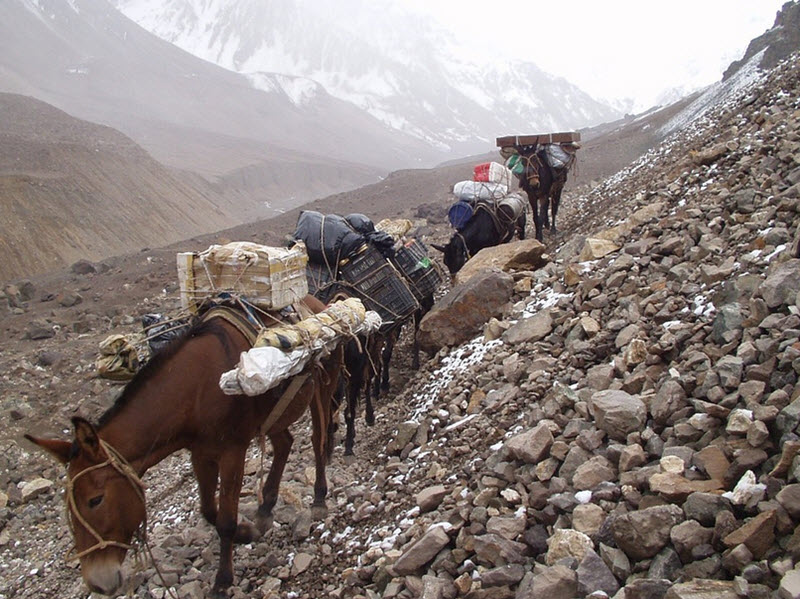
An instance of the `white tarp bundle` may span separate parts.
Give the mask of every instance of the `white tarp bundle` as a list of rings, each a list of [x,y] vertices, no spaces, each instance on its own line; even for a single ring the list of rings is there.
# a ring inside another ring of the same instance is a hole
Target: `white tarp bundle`
[[[483,182],[470,181],[462,181],[455,184],[453,189],[453,193],[458,200],[463,200],[468,201],[481,199],[486,200],[503,198],[508,192],[508,186],[499,183]]]
[[[359,298],[349,298],[332,304],[322,312],[311,316],[295,325],[280,325],[266,329],[260,335],[254,347],[242,353],[237,367],[223,374],[220,379],[220,387],[225,394],[255,396],[262,394],[290,377],[300,373],[311,360],[326,356],[343,341],[359,334],[367,334],[377,331],[383,322],[376,312],[366,310]]]
[[[553,143],[555,144],[546,144],[544,147],[548,162],[551,167],[555,169],[561,169],[569,165],[573,156],[563,149],[561,145]]]

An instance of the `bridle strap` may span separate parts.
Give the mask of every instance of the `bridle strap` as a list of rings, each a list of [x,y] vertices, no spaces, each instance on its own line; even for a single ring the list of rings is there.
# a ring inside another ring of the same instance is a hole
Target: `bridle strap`
[[[463,249],[464,253],[466,256],[467,260],[471,259],[471,257],[472,257],[465,239],[460,231],[456,231],[455,236],[459,238],[461,241],[463,245]]]
[[[89,524],[79,511],[75,498],[74,489],[75,481],[89,473],[107,467],[112,467],[126,479],[134,488],[144,508],[146,505],[144,492],[145,486],[132,467],[122,455],[109,444],[98,438],[100,446],[106,454],[107,458],[104,462],[91,466],[79,472],[72,478],[67,478],[66,486],[67,520],[74,537],[75,528],[73,518],[77,520],[97,541],[94,545],[80,552],[75,552],[74,548],[67,553],[66,562],[77,560],[93,552],[110,547],[116,547],[127,550],[133,548],[133,545],[105,539]],[[146,515],[142,525],[146,532]]]

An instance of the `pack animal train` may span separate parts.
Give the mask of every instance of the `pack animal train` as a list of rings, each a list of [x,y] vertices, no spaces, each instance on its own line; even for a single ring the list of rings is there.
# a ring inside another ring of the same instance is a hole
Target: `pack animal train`
[[[117,592],[123,582],[122,563],[134,537],[146,535],[145,493],[140,477],[151,467],[179,449],[188,448],[198,484],[202,516],[218,531],[220,542],[219,565],[211,596],[224,598],[233,580],[233,545],[253,542],[270,526],[272,510],[277,500],[279,486],[293,440],[289,427],[311,407],[317,476],[315,483],[314,506],[324,511],[327,486],[325,475],[326,453],[332,397],[341,362],[341,351],[334,352],[320,366],[308,365],[304,372],[257,397],[223,395],[218,383],[222,373],[235,367],[241,352],[250,348],[250,338],[230,318],[210,317],[195,324],[186,334],[156,356],[133,378],[112,408],[103,415],[96,426],[82,418],[73,418],[74,437],[71,441],[25,436],[67,466],[66,507],[75,545],[72,557],[79,560],[84,581],[92,591],[108,595]],[[264,432],[273,446],[273,459],[257,513],[256,526],[238,521],[238,503],[243,480],[245,455],[254,436]],[[309,295],[303,302],[317,314],[325,305]],[[286,393],[295,393],[287,408],[274,412]]]

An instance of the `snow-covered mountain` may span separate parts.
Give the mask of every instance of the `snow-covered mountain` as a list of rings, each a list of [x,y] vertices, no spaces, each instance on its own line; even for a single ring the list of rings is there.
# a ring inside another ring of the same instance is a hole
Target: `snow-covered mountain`
[[[299,105],[306,105],[324,91],[341,100],[351,102],[390,127],[406,132],[443,150],[467,153],[492,147],[495,136],[511,132],[574,129],[619,118],[619,110],[594,99],[564,79],[547,74],[529,62],[466,61],[458,47],[481,32],[465,32],[463,39],[455,39],[453,34],[387,0],[111,0],[127,16],[151,32],[193,54],[228,69],[247,75],[255,88],[270,90],[278,86]]]

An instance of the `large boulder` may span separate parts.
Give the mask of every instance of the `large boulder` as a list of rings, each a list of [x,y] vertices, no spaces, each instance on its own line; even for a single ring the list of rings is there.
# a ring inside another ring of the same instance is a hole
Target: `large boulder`
[[[513,293],[513,277],[497,270],[489,270],[475,276],[465,283],[457,285],[421,320],[418,336],[420,347],[425,351],[433,353],[446,346],[454,346],[465,342],[478,335],[489,320],[501,314],[503,306],[507,304]]]
[[[456,275],[456,283],[464,283],[476,275],[484,272],[488,269],[495,269],[505,272],[512,270],[535,270],[541,268],[548,263],[543,257],[546,249],[544,245],[535,239],[528,239],[485,248],[473,256]]]

